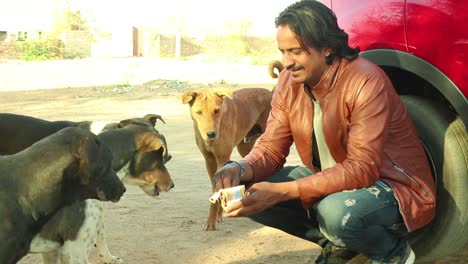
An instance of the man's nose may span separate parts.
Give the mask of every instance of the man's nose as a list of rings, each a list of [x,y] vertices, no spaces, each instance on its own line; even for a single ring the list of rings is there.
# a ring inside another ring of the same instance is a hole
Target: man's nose
[[[295,64],[294,61],[290,55],[284,54],[283,57],[283,65],[284,65],[286,69],[290,69]]]

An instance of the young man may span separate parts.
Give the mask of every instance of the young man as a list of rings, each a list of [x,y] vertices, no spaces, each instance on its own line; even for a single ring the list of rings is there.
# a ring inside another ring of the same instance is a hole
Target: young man
[[[276,19],[278,49],[282,52],[285,69],[281,72],[272,102],[272,108],[266,130],[250,153],[239,162],[228,162],[215,175],[215,191],[245,182],[250,184],[246,198],[227,209],[224,216],[229,217],[249,216],[260,223],[280,229],[297,236],[320,244],[324,249],[315,263],[343,263],[360,253],[371,259],[373,263],[414,263],[415,255],[404,238],[406,234],[422,227],[431,221],[435,214],[435,187],[429,164],[407,111],[385,73],[377,66],[358,55],[358,50],[349,47],[347,34],[339,28],[334,13],[318,1],[304,0],[287,7]],[[304,166],[282,167],[294,142]]]

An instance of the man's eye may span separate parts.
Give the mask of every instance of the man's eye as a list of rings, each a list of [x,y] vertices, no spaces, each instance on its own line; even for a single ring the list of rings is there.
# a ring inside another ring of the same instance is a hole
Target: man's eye
[[[294,50],[291,52],[295,55],[300,55],[302,52],[302,50]]]

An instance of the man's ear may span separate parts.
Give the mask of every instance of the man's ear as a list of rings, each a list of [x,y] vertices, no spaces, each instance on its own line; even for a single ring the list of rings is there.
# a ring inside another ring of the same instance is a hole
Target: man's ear
[[[324,48],[323,51],[323,53],[325,57],[329,57],[332,53],[333,52],[332,48]]]

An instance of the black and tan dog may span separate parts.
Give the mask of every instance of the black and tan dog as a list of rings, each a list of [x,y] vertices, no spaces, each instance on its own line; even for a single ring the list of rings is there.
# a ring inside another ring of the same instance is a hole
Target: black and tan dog
[[[151,196],[157,196],[162,191],[169,191],[174,185],[169,173],[164,164],[171,159],[164,136],[155,129],[156,121],[160,120],[165,123],[160,115],[149,114],[141,118],[132,118],[113,123],[103,124],[96,126],[96,122],[73,122],[69,124],[91,124],[91,127],[101,127],[104,131],[97,135],[111,150],[113,155],[112,169],[117,172],[119,177],[125,184],[138,186],[146,193]],[[43,253],[44,263],[60,263],[60,261],[68,263],[87,263],[89,251],[95,242],[101,259],[105,263],[122,263],[121,259],[110,254],[105,237],[103,215],[104,203],[94,200],[87,200],[83,202],[76,203],[61,210],[46,224],[40,234],[35,237],[31,244],[30,253]],[[15,123],[15,127],[26,127],[19,120],[30,122],[34,121],[36,125],[35,130],[45,131],[44,124],[49,127],[56,122],[22,116],[16,120],[12,121],[13,115],[8,114],[10,130],[14,130],[11,125]],[[30,141],[30,138],[22,138],[16,137],[10,140]],[[2,115],[0,113],[0,127],[7,124],[1,122]],[[63,125],[70,121],[59,121]]]
[[[1,263],[15,263],[28,253],[31,240],[60,208],[75,202],[91,198],[104,201],[111,200],[117,202],[124,192],[125,188],[111,167],[112,155],[108,147],[102,141],[89,131],[80,128],[73,127],[64,129],[44,138],[17,154],[0,157],[0,213],[2,220],[0,226],[0,257]]]

